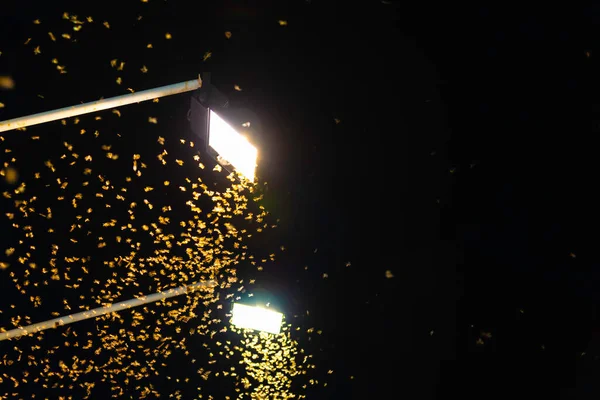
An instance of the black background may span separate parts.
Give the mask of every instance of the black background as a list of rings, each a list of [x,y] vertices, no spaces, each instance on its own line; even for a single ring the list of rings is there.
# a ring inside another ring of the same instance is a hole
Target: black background
[[[20,85],[0,98],[8,106],[0,111],[1,120],[122,93],[107,62],[114,57],[149,66],[152,74],[124,76],[138,90],[192,79],[199,73],[211,70],[213,83],[229,96],[232,106],[252,108],[261,118],[263,132],[256,138],[261,154],[259,176],[270,183],[264,204],[281,223],[267,246],[287,248],[256,282],[291,314],[311,310],[305,322],[323,330],[315,356],[320,378],[329,384],[308,389],[307,398],[440,398],[519,394],[549,398],[597,398],[599,330],[596,313],[599,266],[595,249],[598,242],[597,169],[596,45],[600,7],[592,5],[514,7],[503,2],[467,6],[409,5],[399,2],[252,1],[196,2],[150,0],[148,4],[132,1],[116,3],[34,2],[9,3],[0,7],[0,74],[12,75]],[[49,62],[21,55],[24,40],[34,34],[33,20],[58,21],[63,11],[111,21],[111,31],[83,32],[78,44],[60,50],[57,57],[69,67],[68,74],[58,77]],[[185,129],[185,94],[166,100],[159,112],[161,134]],[[174,35],[170,43],[161,40],[166,30]],[[153,52],[144,51],[146,41],[156,44]],[[210,50],[213,56],[204,63],[201,55]],[[225,40],[223,31],[232,31],[232,39]],[[478,344],[484,331],[492,336]],[[46,93],[43,103],[35,94]],[[386,269],[395,276],[386,280]]]

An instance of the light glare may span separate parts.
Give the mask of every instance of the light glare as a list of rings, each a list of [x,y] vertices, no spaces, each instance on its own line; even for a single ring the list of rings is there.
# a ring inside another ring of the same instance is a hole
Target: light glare
[[[234,303],[232,313],[231,323],[241,328],[251,329],[268,332],[268,333],[279,334],[281,326],[283,314],[278,312],[258,307],[254,307],[236,303]]]
[[[254,182],[257,156],[257,149],[249,143],[247,139],[240,134],[217,114],[210,109],[209,126],[209,146],[213,148],[217,153],[250,181]]]

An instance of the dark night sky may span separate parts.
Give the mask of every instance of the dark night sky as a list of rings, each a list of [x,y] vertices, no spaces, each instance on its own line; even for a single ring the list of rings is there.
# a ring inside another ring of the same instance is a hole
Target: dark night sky
[[[263,203],[280,225],[260,244],[266,252],[286,246],[262,274],[240,271],[257,280],[257,289],[290,315],[311,312],[297,324],[322,330],[323,334],[305,343],[315,355],[317,379],[329,383],[308,388],[307,399],[480,397],[519,393],[537,397],[571,399],[598,398],[600,331],[596,313],[599,296],[600,263],[594,250],[600,238],[597,230],[596,149],[592,141],[599,131],[596,53],[600,5],[515,8],[501,2],[469,6],[408,6],[396,1],[327,2],[318,0],[193,2],[189,1],[128,0],[116,5],[55,1],[29,7],[15,1],[0,7],[0,75],[11,75],[17,83],[15,90],[0,92],[0,120],[124,93],[125,86],[139,90],[192,79],[199,73],[211,71],[213,83],[229,96],[232,107],[248,107],[260,116],[263,130],[255,139],[261,155],[259,177],[269,183]],[[146,116],[152,111],[161,122],[151,134],[176,135],[188,129],[185,114],[189,95],[178,95],[159,104],[122,108],[140,119],[118,126],[124,136],[123,151],[145,147]],[[43,37],[42,51],[49,47],[46,30],[61,32],[62,12],[111,21],[112,30],[84,29],[77,43],[58,44],[54,54],[36,55],[22,44],[29,37]],[[122,58],[133,67],[123,73],[123,87],[114,84],[116,75],[108,60]],[[60,76],[48,60],[55,56],[70,69]],[[46,148],[30,152],[31,159],[43,158]],[[149,65],[149,74],[139,74],[137,64]],[[53,135],[53,129],[37,127],[40,135]],[[163,39],[165,31],[174,35],[169,43]],[[144,46],[150,41],[156,46],[150,53]],[[206,50],[213,56],[205,62],[201,59]],[[232,31],[229,41],[222,33]],[[38,17],[43,25],[31,24]]]

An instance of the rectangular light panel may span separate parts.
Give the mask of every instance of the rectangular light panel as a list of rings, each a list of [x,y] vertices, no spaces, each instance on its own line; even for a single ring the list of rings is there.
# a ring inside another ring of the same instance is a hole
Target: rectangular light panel
[[[231,323],[240,328],[252,329],[271,333],[279,335],[282,322],[283,314],[265,308],[255,307],[234,303],[232,313]]]
[[[213,148],[219,155],[228,162],[239,172],[246,177],[249,181],[253,182],[255,178],[255,171],[257,159],[257,149],[249,143],[249,141],[239,133],[216,113],[210,109],[209,120],[209,146]]]

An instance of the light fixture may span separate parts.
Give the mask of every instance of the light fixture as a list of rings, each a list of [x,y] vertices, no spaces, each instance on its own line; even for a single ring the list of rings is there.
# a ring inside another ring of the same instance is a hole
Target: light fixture
[[[203,85],[192,94],[191,102],[188,117],[193,132],[198,136],[202,143],[205,151],[215,158],[219,164],[229,171],[235,170],[251,182],[255,181],[255,172],[257,163],[258,151],[241,132],[250,131],[249,126],[242,124],[238,127],[230,122],[228,115],[233,113],[229,110],[229,100],[210,83],[210,74],[206,73],[203,76]]]
[[[245,304],[234,303],[232,313],[231,323],[237,327],[262,331],[274,334],[279,334],[280,332],[283,316],[283,314],[266,308],[244,305]]]
[[[226,163],[230,164],[250,181],[253,182],[255,178],[255,172],[257,156],[257,149],[243,136],[239,133],[220,116],[214,110],[209,110],[209,118],[208,145],[217,152],[218,156]]]

